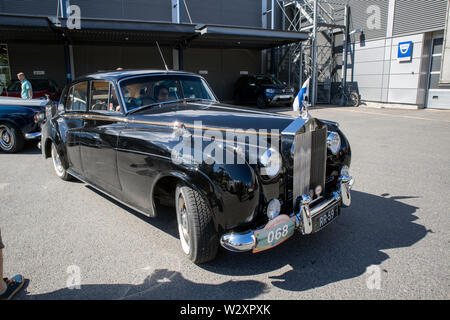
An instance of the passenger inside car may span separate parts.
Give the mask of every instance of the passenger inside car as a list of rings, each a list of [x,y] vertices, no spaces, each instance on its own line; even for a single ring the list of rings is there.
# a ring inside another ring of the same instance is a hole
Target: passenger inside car
[[[156,85],[154,89],[155,98],[157,101],[158,102],[163,102],[168,101],[169,97],[169,90],[166,86],[162,85]]]

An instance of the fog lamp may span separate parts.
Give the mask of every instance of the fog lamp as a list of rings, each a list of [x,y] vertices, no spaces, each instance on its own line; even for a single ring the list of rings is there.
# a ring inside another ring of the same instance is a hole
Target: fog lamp
[[[341,168],[340,175],[343,176],[350,176],[349,171],[349,167],[345,165]]]
[[[321,194],[322,192],[322,187],[321,185],[317,185],[315,189],[315,194],[318,198]]]
[[[272,199],[269,203],[267,207],[267,212],[266,212],[269,219],[271,220],[278,216],[281,210],[281,204],[279,200],[277,199]]]

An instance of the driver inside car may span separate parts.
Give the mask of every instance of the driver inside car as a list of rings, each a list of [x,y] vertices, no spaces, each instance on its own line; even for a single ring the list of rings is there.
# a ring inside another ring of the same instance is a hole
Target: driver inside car
[[[162,85],[159,85],[154,88],[155,98],[157,101],[158,102],[163,102],[168,101],[169,97],[169,90],[166,86]]]

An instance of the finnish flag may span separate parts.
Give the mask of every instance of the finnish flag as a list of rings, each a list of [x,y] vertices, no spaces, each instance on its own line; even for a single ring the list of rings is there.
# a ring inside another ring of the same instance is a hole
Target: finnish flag
[[[301,89],[295,99],[293,103],[293,110],[296,111],[300,111],[302,107],[304,101],[308,98],[309,98],[309,86],[311,77],[309,77],[304,83]]]

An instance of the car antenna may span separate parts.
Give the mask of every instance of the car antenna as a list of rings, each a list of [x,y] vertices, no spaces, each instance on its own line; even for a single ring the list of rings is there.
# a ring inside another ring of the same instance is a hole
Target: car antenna
[[[170,71],[169,70],[166,63],[163,55],[161,51],[160,47],[158,43],[158,41],[156,41],[157,46],[161,57],[163,61],[166,71]]]

